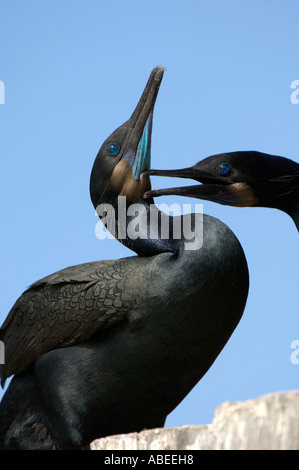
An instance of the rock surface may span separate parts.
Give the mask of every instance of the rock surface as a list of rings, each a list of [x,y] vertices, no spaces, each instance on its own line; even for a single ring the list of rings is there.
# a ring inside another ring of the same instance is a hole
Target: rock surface
[[[216,409],[215,416],[211,425],[189,425],[172,428],[159,428],[140,432],[107,437],[96,440],[91,444],[91,450],[299,450],[299,391],[276,393],[244,402],[226,402]]]

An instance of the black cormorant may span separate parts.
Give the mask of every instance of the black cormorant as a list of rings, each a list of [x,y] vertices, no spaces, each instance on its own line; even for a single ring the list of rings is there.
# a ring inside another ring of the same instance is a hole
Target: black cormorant
[[[132,117],[104,142],[95,160],[90,181],[91,199],[104,223],[124,243],[140,255],[117,260],[95,262],[67,268],[34,283],[16,302],[0,330],[0,339],[4,341],[6,363],[1,368],[2,385],[8,376],[15,374],[0,404],[0,449],[84,449],[93,439],[112,434],[125,433],[164,425],[166,417],[183,399],[207,371],[227,342],[242,316],[248,293],[248,270],[245,257],[239,242],[227,226],[211,217],[205,215],[197,227],[197,215],[172,218],[160,213],[151,199],[144,200],[143,193],[151,188],[149,178],[140,174],[149,167],[152,117],[154,105],[164,69],[159,66],[152,71],[146,87]],[[191,225],[188,234],[175,238],[176,232],[188,219]],[[198,229],[190,238],[190,229]]]
[[[178,170],[149,170],[146,174],[151,175],[186,178],[195,180],[203,184],[190,186],[162,189],[147,192],[146,197],[156,197],[164,195],[178,195],[203,199],[227,205],[244,207],[249,206],[274,208],[282,210],[291,216],[299,231],[299,164],[287,158],[254,151],[238,151],[229,153],[218,154],[206,158],[191,167]]]

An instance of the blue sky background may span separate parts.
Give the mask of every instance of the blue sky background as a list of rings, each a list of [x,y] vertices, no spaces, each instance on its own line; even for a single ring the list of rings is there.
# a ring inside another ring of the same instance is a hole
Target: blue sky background
[[[0,323],[2,323],[16,299],[33,282],[64,267],[90,261],[130,256],[131,252],[114,240],[99,241],[95,235],[96,218],[89,196],[89,176],[95,156],[104,139],[131,115],[152,68],[161,64],[167,68],[155,108],[152,147],[152,168],[174,168],[188,166],[209,155],[236,150],[257,150],[299,160],[299,104],[291,103],[291,82],[299,79],[299,3],[295,0],[280,1],[254,0],[249,1],[153,0],[149,2],[110,0],[45,0],[41,1],[1,1],[0,30],[0,79],[5,83],[5,104],[0,106],[1,269],[0,274],[1,298]],[[291,342],[299,339],[298,290],[298,233],[292,220],[285,214],[275,210],[257,208],[239,209],[204,203],[204,212],[222,220],[235,232],[245,250],[250,272],[250,291],[244,316],[229,342],[210,370],[188,396],[167,419],[167,426],[210,423],[217,406],[226,401],[247,400],[272,392],[299,389],[299,364],[291,364]],[[187,181],[153,178],[152,187],[182,185]],[[156,202],[195,202],[190,200],[171,197]]]

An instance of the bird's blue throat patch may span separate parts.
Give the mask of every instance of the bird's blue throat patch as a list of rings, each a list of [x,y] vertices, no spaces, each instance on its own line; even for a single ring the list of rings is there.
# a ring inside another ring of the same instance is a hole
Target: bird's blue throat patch
[[[152,111],[148,117],[146,123],[144,127],[143,132],[137,147],[136,156],[133,151],[130,151],[124,155],[132,169],[133,174],[136,181],[138,181],[142,172],[147,169],[150,169],[151,157],[151,142],[152,120]]]

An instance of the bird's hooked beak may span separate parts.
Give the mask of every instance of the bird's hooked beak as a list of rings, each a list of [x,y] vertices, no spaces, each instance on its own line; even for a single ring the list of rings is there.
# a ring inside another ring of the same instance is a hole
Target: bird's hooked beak
[[[183,168],[179,170],[149,170],[145,172],[146,175],[174,177],[179,178],[186,178],[195,180],[202,184],[191,186],[187,186],[154,190],[148,191],[144,194],[145,199],[155,197],[170,195],[192,197],[230,206],[245,207],[258,205],[259,201],[254,192],[252,187],[247,183],[242,181],[237,182],[220,176],[217,176],[201,168],[201,161],[190,168]]]
[[[150,188],[150,183],[149,178],[142,173],[150,168],[151,152],[151,141],[153,114],[154,106],[165,69],[164,67],[158,66],[153,69],[140,99],[132,115],[128,121],[115,132],[125,132],[119,153],[119,160],[114,169],[109,182],[111,187],[117,194],[126,196],[130,200],[135,200],[143,196],[144,192]]]
[[[251,193],[249,187],[244,183],[234,183],[211,174],[198,168],[197,169],[197,164],[192,167],[175,170],[149,170],[144,173],[147,175],[184,178],[195,180],[203,184],[181,187],[176,187],[147,191],[144,196],[145,198],[158,197],[165,195],[175,195],[202,199],[226,205],[236,206],[253,205],[253,201],[248,201],[246,204],[247,192]]]
[[[190,167],[177,170],[148,170],[145,174],[152,175],[192,179],[202,184],[190,186],[161,189],[146,192],[144,197],[158,197],[164,195],[177,195],[197,198],[231,206],[248,207],[253,206],[278,208],[290,214],[294,218],[297,212],[299,165],[295,162],[287,158],[263,153],[252,151],[238,151],[218,154],[207,157]]]
[[[164,67],[160,66],[153,69],[140,99],[131,117],[128,122],[130,129],[128,133],[127,140],[124,145],[125,149],[124,156],[130,165],[135,179],[139,180],[141,173],[146,169],[150,169],[151,149],[151,140],[152,126],[153,110],[165,69]]]

